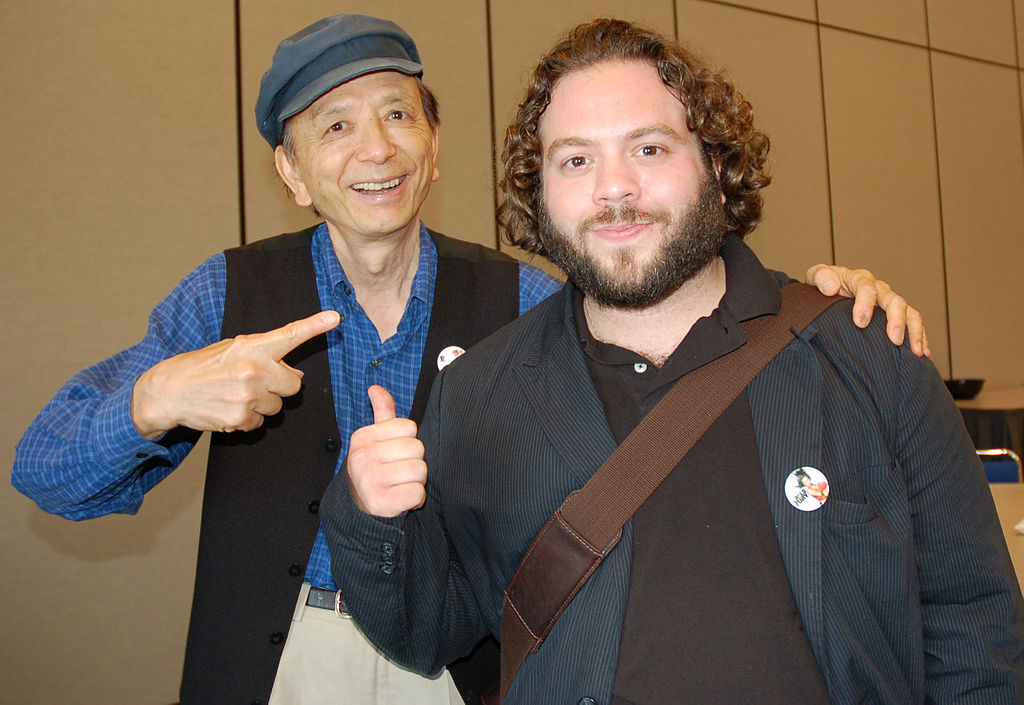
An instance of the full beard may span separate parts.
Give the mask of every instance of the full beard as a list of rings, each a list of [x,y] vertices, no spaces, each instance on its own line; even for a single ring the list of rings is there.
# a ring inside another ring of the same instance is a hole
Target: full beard
[[[620,309],[642,309],[661,302],[701,271],[718,255],[726,232],[724,209],[717,180],[709,169],[705,169],[701,178],[700,189],[688,206],[674,213],[666,209],[643,210],[631,205],[611,206],[580,223],[572,236],[560,229],[552,220],[545,204],[541,203],[539,214],[540,236],[548,258],[565,273],[575,286],[600,305]],[[646,265],[639,263],[633,249],[625,247],[615,253],[613,267],[604,267],[586,247],[587,233],[594,227],[619,223],[623,224],[645,222],[661,224],[663,233],[657,250]]]

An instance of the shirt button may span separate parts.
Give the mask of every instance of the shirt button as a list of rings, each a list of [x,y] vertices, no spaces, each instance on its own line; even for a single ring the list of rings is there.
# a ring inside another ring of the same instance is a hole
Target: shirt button
[[[648,365],[644,363],[635,363],[634,367],[635,373],[642,374],[647,371]]]
[[[324,450],[329,453],[336,453],[339,449],[339,445],[336,439],[332,438],[328,438],[324,444]]]
[[[283,634],[280,632],[273,632],[269,638],[270,643],[275,645],[280,644],[283,640]]]
[[[299,576],[301,573],[301,564],[295,563],[289,567],[288,572],[290,576],[295,577]]]
[[[375,368],[379,368],[381,367],[383,363],[382,359],[378,358],[371,361],[371,365]]]
[[[395,545],[390,541],[384,541],[381,545],[381,560],[379,566],[381,571],[387,575],[391,575],[394,571],[396,563],[395,560]]]
[[[144,452],[138,452],[140,453],[136,453],[136,458],[140,459],[144,459],[148,457],[149,454]]]
[[[347,283],[342,285],[342,288],[346,296],[351,296],[352,292],[352,289]]]
[[[320,503],[318,500],[314,500],[309,503],[308,507],[308,511],[312,514],[317,514],[319,510]]]
[[[586,696],[579,700],[577,705],[596,705],[596,701],[592,697]]]

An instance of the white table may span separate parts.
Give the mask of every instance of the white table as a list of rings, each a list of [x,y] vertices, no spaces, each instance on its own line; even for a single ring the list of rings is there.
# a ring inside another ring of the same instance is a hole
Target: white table
[[[1014,530],[1014,526],[1024,519],[1024,483],[997,483],[990,485],[1003,531],[1019,582],[1024,586],[1024,536]]]

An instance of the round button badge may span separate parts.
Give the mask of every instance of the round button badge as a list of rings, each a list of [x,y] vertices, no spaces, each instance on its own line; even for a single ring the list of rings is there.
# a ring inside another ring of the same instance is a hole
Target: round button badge
[[[790,473],[785,482],[785,493],[791,505],[802,511],[814,511],[818,509],[827,501],[829,493],[829,485],[827,477],[818,469],[810,466],[805,466],[796,469]]]
[[[438,370],[441,370],[465,352],[465,350],[458,346],[452,345],[443,349],[439,354],[437,358],[437,364]]]

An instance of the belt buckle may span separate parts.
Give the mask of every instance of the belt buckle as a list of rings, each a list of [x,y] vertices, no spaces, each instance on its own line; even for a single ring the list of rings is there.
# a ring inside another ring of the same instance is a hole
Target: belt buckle
[[[351,615],[347,610],[347,606],[344,601],[343,597],[343,593],[341,589],[336,591],[334,611],[340,617],[344,619],[351,619]]]

